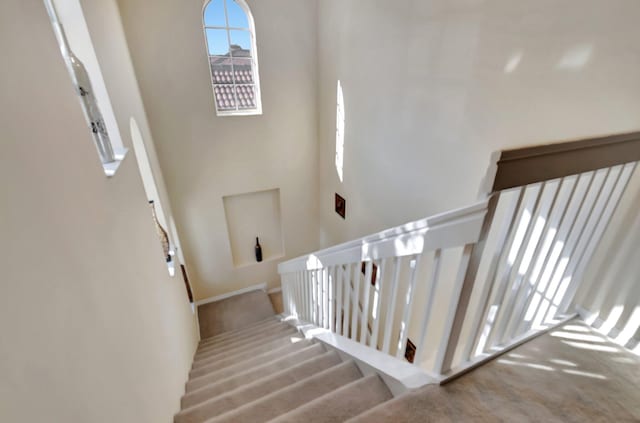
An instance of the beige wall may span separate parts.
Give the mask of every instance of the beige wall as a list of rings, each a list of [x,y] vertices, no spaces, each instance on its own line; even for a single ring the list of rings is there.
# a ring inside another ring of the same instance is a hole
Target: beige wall
[[[361,0],[321,0],[318,7],[320,195],[320,245],[327,246],[450,209],[470,204],[476,199],[493,151],[640,129],[640,101],[640,60],[635,41],[640,34],[635,18],[640,14],[640,3],[634,0],[596,1],[544,1]],[[343,179],[342,183],[335,166],[337,85],[339,80],[343,90],[345,123]],[[442,317],[447,313],[450,284],[443,283],[436,299],[430,334],[435,340],[442,331]],[[332,210],[335,191],[347,199],[347,217],[345,221]],[[417,284],[414,310],[423,309],[426,285]],[[457,264],[453,259],[450,266],[443,266],[442,280],[452,281]],[[416,320],[409,325],[409,337],[415,341],[420,325]],[[433,352],[427,347],[425,363],[433,359]],[[417,279],[426,281],[427,273]]]
[[[280,188],[284,245],[286,257],[293,257],[317,248],[317,135],[315,94],[316,86],[316,18],[314,1],[282,0],[248,1],[255,18],[262,90],[263,116],[216,117],[202,27],[203,0],[174,1],[158,0],[151,5],[146,0],[127,0],[119,2],[128,42],[173,207],[187,263],[190,267],[196,297],[200,299],[264,282],[272,286],[280,285],[275,261],[239,268],[233,266],[222,197],[230,195]],[[255,239],[246,244],[252,250]],[[270,245],[262,245],[266,252]]]
[[[3,275],[0,285],[0,421],[119,422],[169,422],[177,409],[197,340],[196,324],[187,301],[182,280],[169,278],[161,256],[132,152],[113,179],[105,177],[42,3],[12,0],[0,3],[0,47],[6,58],[0,62],[0,123],[3,152],[0,158],[1,235],[0,259]]]
[[[178,257],[184,264],[184,259],[181,255],[181,243],[177,233],[171,225],[174,218],[162,171],[158,159],[154,142],[128,48],[116,0],[108,0],[92,1],[80,0],[85,19],[90,32],[95,52],[115,114],[121,137],[132,150],[130,154],[134,157],[131,123],[132,118],[136,121],[144,145],[149,167],[148,169],[143,168],[147,182],[155,183],[155,191],[147,189],[146,196],[139,200],[155,200],[160,222],[169,234],[172,244],[178,248]],[[158,251],[162,254],[161,246]]]
[[[640,34],[635,18],[640,14],[640,3],[634,0],[596,1],[498,1],[325,0],[319,1],[319,83],[320,203],[321,245],[326,246],[472,202],[476,197],[491,151],[495,150],[640,129],[640,96],[640,58],[635,41]],[[344,183],[340,182],[334,165],[336,121],[336,84],[339,79],[343,87],[346,119],[345,124]],[[333,210],[333,192],[341,193],[347,200],[347,218],[344,222]]]

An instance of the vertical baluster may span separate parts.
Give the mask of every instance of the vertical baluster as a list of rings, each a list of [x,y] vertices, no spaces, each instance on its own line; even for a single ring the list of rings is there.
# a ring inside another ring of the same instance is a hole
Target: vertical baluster
[[[306,278],[306,270],[301,271],[300,294],[301,301],[300,304],[299,319],[305,321],[306,321],[306,282],[305,284]]]
[[[544,247],[546,243],[546,237],[549,232],[551,225],[554,220],[553,218],[557,210],[556,206],[561,192],[567,181],[566,178],[561,178],[555,192],[550,206],[545,213],[544,224],[536,243],[535,249],[532,254],[527,268],[521,276],[523,282],[516,296],[517,301],[509,317],[503,339],[504,341],[509,340],[514,338],[516,329],[519,325],[521,321],[525,303],[531,295],[531,290],[530,277]]]
[[[344,303],[343,312],[344,314],[342,332],[342,336],[349,337],[350,318],[351,292],[351,277],[353,264],[349,263],[346,268],[343,275],[344,281],[343,280],[344,290]]]
[[[454,283],[454,287],[445,322],[443,336],[435,358],[435,371],[439,374],[443,374],[450,370],[453,359],[461,331],[461,325],[456,329],[456,320],[464,320],[464,315],[465,307],[460,308],[459,303],[463,299],[461,295],[464,288],[465,282],[468,278],[469,269],[471,264],[474,248],[473,244],[468,244],[464,248],[457,275]]]
[[[428,325],[430,318],[439,279],[441,260],[441,249],[436,249],[434,252],[434,257],[431,272],[431,276],[428,282],[427,286],[426,303],[423,312],[423,318],[421,323],[420,336],[413,363],[419,366],[421,361],[421,357],[427,336]]]
[[[321,304],[322,314],[322,328],[329,328],[328,319],[328,269],[323,267],[321,274],[321,282],[322,300]]]
[[[305,272],[301,271],[299,273],[298,271],[298,276],[296,284],[297,286],[297,302],[296,306],[297,314],[298,319],[302,319],[303,307],[303,302],[302,289],[303,285],[302,281],[304,273]]]
[[[353,272],[354,288],[353,293],[352,310],[351,333],[351,339],[357,340],[358,325],[357,324],[359,309],[360,285],[360,266],[357,262],[354,266]]]
[[[312,322],[311,303],[311,289],[310,291],[311,283],[310,273],[307,269],[305,272],[305,322]]]
[[[335,284],[336,266],[332,266],[327,269],[327,281],[328,303],[328,327],[331,332],[335,332]]]
[[[487,345],[492,346],[501,339],[505,329],[506,320],[505,318],[509,313],[512,306],[512,302],[514,287],[514,281],[512,278],[513,271],[518,269],[530,238],[534,225],[534,219],[538,211],[542,194],[546,183],[531,185],[528,189],[534,194],[528,198],[524,208],[522,217],[519,221],[519,226],[516,232],[516,236],[510,248],[509,256],[505,270],[502,276],[500,295],[497,302],[498,306],[494,323],[489,331]],[[529,217],[528,222],[523,218],[529,212]]]
[[[568,199],[563,204],[561,210],[561,215],[556,223],[554,219],[555,230],[551,236],[544,241],[545,251],[537,261],[529,278],[531,286],[531,290],[517,320],[513,333],[521,334],[528,330],[526,322],[527,313],[532,304],[533,300],[538,294],[545,270],[549,263],[553,262],[555,255],[555,248],[559,235],[571,219],[574,200],[581,197],[578,188],[582,180],[588,179],[588,183],[587,188],[591,186],[596,172],[589,172],[577,176],[572,186]]]
[[[298,273],[300,273],[296,271],[291,274],[292,276],[292,280],[291,284],[292,288],[292,314],[294,317],[297,316],[298,311],[297,296],[297,283]]]
[[[329,328],[329,313],[328,308],[329,300],[328,283],[329,277],[328,268],[322,268],[322,309],[323,319],[322,328]]]
[[[323,275],[323,269],[321,268],[316,270],[317,282],[317,305],[318,313],[317,311],[318,319],[317,326],[323,327],[323,281],[322,283]]]
[[[557,268],[562,260],[563,254],[567,249],[568,239],[571,235],[576,224],[585,208],[585,205],[590,197],[591,190],[595,185],[598,195],[602,188],[604,181],[608,175],[608,170],[604,179],[600,180],[597,170],[590,180],[588,186],[583,195],[579,197],[579,203],[575,212],[568,215],[566,225],[561,228],[558,237],[562,245],[556,249],[558,250],[555,260],[550,260],[547,267],[543,271],[542,277],[545,282],[544,286],[539,287],[541,298],[532,316],[530,324],[528,324],[528,328],[538,326],[541,322],[541,317],[546,313],[546,309],[540,314],[541,308],[546,301],[547,293],[552,285]],[[586,208],[591,207],[587,204]]]
[[[281,287],[283,308],[283,312],[286,316],[290,313],[288,311],[287,298],[286,275],[287,274],[281,274]]]
[[[292,316],[296,317],[297,315],[296,300],[297,282],[298,272],[294,272],[292,273],[291,284],[291,311]]]
[[[551,293],[548,297],[550,304],[542,321],[545,322],[558,310],[554,305],[554,300],[563,281],[570,263],[576,260],[576,256],[580,254],[579,248],[581,247],[583,238],[591,237],[606,207],[609,202],[622,174],[623,164],[614,168],[609,168],[608,174],[597,197],[589,211],[588,215],[581,226],[578,235],[571,247],[570,251],[567,255],[568,259],[563,266],[563,267],[557,270],[554,276],[559,275],[556,283],[552,285]]]
[[[320,269],[315,269],[313,273],[314,277],[313,293],[314,295],[314,323],[316,326],[320,326],[321,319],[320,310],[320,288],[319,290],[320,282],[319,278],[320,274]]]
[[[521,207],[525,191],[524,187],[520,187],[517,195],[508,205],[499,235],[487,275],[487,279],[484,284],[480,296],[479,305],[476,311],[471,324],[471,332],[473,339],[465,344],[463,352],[463,360],[469,360],[471,357],[472,350],[480,341],[482,324],[488,320],[489,306],[489,302],[493,294],[496,287],[496,283],[497,273],[500,263],[506,259],[507,254],[505,246],[508,240],[512,238],[515,228],[516,216]],[[499,194],[495,194],[497,203],[504,193]]]
[[[287,315],[291,316],[292,314],[292,310],[291,289],[291,274],[287,274],[286,277],[285,288],[286,286],[286,303]]]
[[[362,305],[362,311],[360,329],[361,327],[360,338],[360,343],[366,344],[366,339],[368,332],[369,313],[370,291],[371,281],[372,275],[373,261],[368,261],[365,266],[365,270],[364,291]]]
[[[391,296],[387,308],[386,322],[384,327],[383,344],[382,351],[385,353],[390,354],[391,338],[393,330],[393,325],[398,292],[399,288],[399,278],[402,261],[400,257],[395,257],[394,260],[392,281],[390,286],[391,292]]]
[[[620,186],[617,193],[607,206],[606,210],[603,213],[604,218],[599,221],[596,229],[587,242],[584,250],[581,254],[572,270],[573,277],[561,301],[558,309],[562,313],[566,313],[575,295],[584,272],[603,236],[614,214],[617,209],[631,179],[637,167],[638,162],[634,162],[626,164],[623,170],[624,174],[619,182]]]
[[[335,333],[340,334],[342,333],[343,311],[343,305],[342,301],[343,295],[343,277],[344,269],[342,264],[337,266],[335,285],[336,299],[336,306],[335,319],[336,323],[335,328]]]
[[[524,275],[531,266],[531,261],[523,264],[523,260],[527,255],[532,256],[535,250],[539,245],[542,232],[536,230],[539,220],[543,216],[545,221],[548,221],[548,213],[550,206],[555,199],[559,190],[559,185],[554,186],[544,181],[537,196],[536,203],[532,212],[523,242],[520,247],[512,270],[516,272],[511,285],[511,289],[508,293],[505,303],[500,309],[501,314],[497,324],[496,337],[498,344],[504,344],[507,340],[506,332],[515,311],[515,306],[523,290],[524,280]],[[545,200],[548,192],[553,194],[552,202],[548,204]],[[522,267],[526,265],[526,269]]]
[[[410,268],[409,277],[409,281],[405,297],[404,304],[399,341],[397,346],[396,357],[401,359],[404,355],[404,349],[407,341],[409,325],[413,302],[415,296],[414,294],[417,271],[420,259],[420,256],[413,256],[409,263]]]
[[[373,325],[372,333],[369,345],[372,347],[377,349],[378,336],[379,330],[382,299],[384,287],[384,277],[386,266],[388,259],[384,258],[381,262],[376,275],[374,298],[374,307],[372,311]]]

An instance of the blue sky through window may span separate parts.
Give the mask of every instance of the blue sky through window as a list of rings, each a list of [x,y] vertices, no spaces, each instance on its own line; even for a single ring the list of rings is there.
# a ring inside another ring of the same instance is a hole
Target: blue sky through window
[[[217,26],[226,27],[226,22],[224,12],[224,0],[211,0],[206,7],[204,13],[204,20],[206,26]]]
[[[233,0],[227,0],[227,10],[229,22],[229,27],[240,28],[249,28],[249,25],[247,17],[244,11],[241,6],[237,4],[237,2]]]
[[[209,55],[219,55],[219,56],[228,54],[229,49],[229,45],[227,31],[223,29],[210,29],[206,29],[207,42],[209,51]]]
[[[231,30],[230,33],[231,40],[231,44],[239,45],[241,47],[246,50],[251,50],[251,40],[249,31]]]
[[[204,15],[205,26],[219,26],[226,27],[226,22],[224,12],[224,2],[226,1],[226,4],[228,16],[229,26],[235,28],[249,28],[249,24],[247,16],[242,7],[233,0],[212,0],[205,8]]]

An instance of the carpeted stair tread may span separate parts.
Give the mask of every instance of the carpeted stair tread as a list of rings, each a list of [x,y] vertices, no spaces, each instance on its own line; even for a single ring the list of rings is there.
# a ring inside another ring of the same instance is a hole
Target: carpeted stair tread
[[[348,361],[316,374],[301,381],[272,393],[207,421],[207,423],[234,422],[264,422],[286,413],[300,406],[362,377],[362,375],[353,361]]]
[[[282,352],[286,352],[301,349],[312,344],[308,339],[293,343],[287,338],[283,338],[277,341],[272,342],[271,345],[262,345],[260,353],[250,351],[246,354],[240,354],[235,357],[231,357],[206,367],[207,373],[203,375],[189,379],[185,390],[190,391],[209,384],[214,381],[228,377],[239,371],[247,368],[254,367],[262,363],[273,360],[282,355]]]
[[[241,386],[246,385],[260,379],[279,372],[311,358],[316,357],[325,353],[325,348],[320,344],[313,344],[304,348],[300,349],[301,342],[287,347],[287,352],[281,352],[285,349],[278,350],[274,358],[270,361],[266,361],[254,367],[246,367],[243,371],[226,378],[211,380],[209,384],[187,392],[181,399],[181,407],[187,408],[221,394],[236,389]]]
[[[231,336],[214,342],[202,343],[197,347],[197,352],[205,351],[205,350],[244,341],[255,337],[265,333],[271,332],[287,327],[291,328],[292,326],[284,322],[275,321],[259,327],[251,331],[236,335],[237,336]]]
[[[193,365],[192,371],[207,367],[208,370],[218,369],[231,364],[237,363],[267,352],[276,349],[298,342],[303,339],[302,336],[298,336],[290,333],[283,336],[271,339],[266,342],[248,345],[236,350],[224,352],[201,360],[197,365]]]
[[[270,421],[270,423],[296,423],[300,422],[311,423],[324,423],[343,422],[393,398],[392,394],[378,375],[371,375],[355,381],[295,409]]]
[[[311,376],[339,364],[341,360],[337,352],[331,351],[310,359],[279,372],[265,377],[226,393],[191,407],[184,409],[175,416],[174,423],[191,423],[200,422],[237,408],[247,403]]]
[[[458,409],[460,406],[454,403],[449,403],[441,397],[442,393],[445,389],[437,385],[428,385],[421,388],[407,392],[382,404],[380,404],[363,413],[348,420],[349,423],[357,423],[384,422],[392,420],[400,423],[409,423],[419,421],[427,421],[432,422],[439,421],[439,416],[450,414],[453,419],[449,421],[454,421],[456,412],[447,409],[452,407]],[[486,421],[480,415],[485,415],[486,409],[476,409],[479,421]]]
[[[243,327],[215,334],[215,335],[207,337],[202,337],[200,341],[207,342],[214,340],[222,339],[229,336],[251,330],[261,325],[266,324],[272,322],[280,322],[281,320],[279,316],[275,315],[273,316],[269,316],[264,319],[258,320],[247,325]]]
[[[259,341],[265,341],[270,337],[276,337],[282,334],[289,333],[294,333],[298,331],[295,328],[288,325],[284,325],[269,329],[269,330],[258,333],[248,338],[239,340],[240,341],[229,342],[219,346],[217,345],[196,352],[194,356],[194,360],[199,360],[229,350],[236,349],[241,346],[255,343]]]
[[[278,320],[271,319],[251,329],[242,331],[229,333],[228,336],[218,339],[201,340],[198,347],[199,350],[216,345],[221,345],[228,342],[232,342],[235,340],[240,340],[244,338],[250,337],[260,333],[273,327],[279,326],[286,323],[284,323]]]
[[[225,343],[222,345],[216,345],[202,349],[196,352],[194,359],[197,360],[218,354],[225,351],[236,349],[244,345],[253,344],[262,340],[265,340],[270,337],[274,337],[286,333],[297,333],[296,329],[288,325],[284,324],[281,326],[277,326],[254,335],[237,341],[232,341]]]

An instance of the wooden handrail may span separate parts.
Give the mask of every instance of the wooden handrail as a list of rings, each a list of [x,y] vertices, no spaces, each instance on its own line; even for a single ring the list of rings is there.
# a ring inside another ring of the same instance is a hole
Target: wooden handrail
[[[640,132],[622,134],[530,147],[502,151],[497,162],[497,170],[493,186],[494,192],[558,178],[632,162],[640,160]]]

